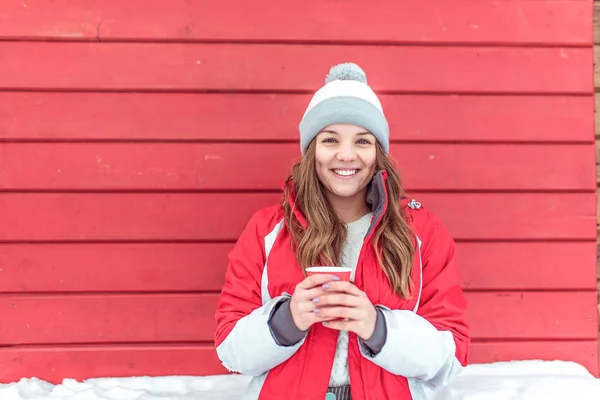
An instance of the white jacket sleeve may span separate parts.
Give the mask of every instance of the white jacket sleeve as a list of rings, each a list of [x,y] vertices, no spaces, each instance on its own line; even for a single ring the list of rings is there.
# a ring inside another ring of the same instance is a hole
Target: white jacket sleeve
[[[290,358],[303,343],[304,339],[292,346],[279,346],[272,334],[268,322],[276,305],[287,297],[282,296],[271,299],[268,294],[266,278],[266,263],[269,247],[284,223],[277,224],[270,232],[261,232],[257,221],[261,219],[260,215],[255,214],[242,233],[235,246],[229,254],[229,262],[223,287],[215,315],[217,324],[215,339],[217,354],[222,363],[228,370],[246,375],[259,376]]]
[[[234,327],[226,338],[217,348],[217,353],[224,366],[230,371],[252,376],[259,376],[287,360],[294,355],[303,343],[305,338],[292,346],[280,346],[275,340],[268,325],[268,321],[274,308],[278,303],[286,298],[282,296],[273,299],[268,303],[258,308],[248,315],[238,320]]]

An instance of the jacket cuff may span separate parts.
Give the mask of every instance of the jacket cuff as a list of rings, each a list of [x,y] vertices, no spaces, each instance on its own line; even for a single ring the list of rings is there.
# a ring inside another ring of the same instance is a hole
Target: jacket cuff
[[[377,315],[375,327],[373,334],[368,340],[363,340],[359,338],[359,342],[365,353],[372,357],[376,356],[382,349],[387,339],[387,328],[384,315],[382,309],[376,306]]]
[[[290,307],[290,298],[286,298],[286,299],[277,304],[272,312],[268,321],[268,325],[275,342],[280,346],[287,347],[295,345],[305,337],[308,331],[301,331],[295,324],[292,317]]]

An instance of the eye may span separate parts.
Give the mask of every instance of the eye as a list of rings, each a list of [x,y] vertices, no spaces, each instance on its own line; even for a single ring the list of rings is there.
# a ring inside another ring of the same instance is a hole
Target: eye
[[[324,143],[336,143],[337,141],[336,139],[332,138],[326,138],[321,141]]]
[[[371,142],[367,139],[359,139],[357,142],[358,144],[365,145],[371,144]]]

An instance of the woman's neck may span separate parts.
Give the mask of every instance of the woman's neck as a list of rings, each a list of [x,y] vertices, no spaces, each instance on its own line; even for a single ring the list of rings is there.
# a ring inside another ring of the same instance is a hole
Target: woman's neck
[[[344,223],[348,223],[353,222],[359,219],[363,216],[371,211],[366,201],[366,190],[365,190],[352,197],[341,197],[331,193],[327,193],[327,197],[337,217]]]

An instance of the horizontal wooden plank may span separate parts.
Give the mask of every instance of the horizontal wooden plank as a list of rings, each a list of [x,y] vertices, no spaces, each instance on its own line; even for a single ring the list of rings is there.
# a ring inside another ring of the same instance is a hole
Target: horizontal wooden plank
[[[470,363],[485,363],[518,360],[530,360],[535,359],[551,361],[557,360],[568,361],[572,361],[580,364],[587,368],[594,376],[599,377],[598,370],[598,341],[567,341],[515,342],[507,341],[509,342],[486,342],[472,343],[470,349]]]
[[[4,193],[0,195],[0,208],[3,212],[3,222],[0,226],[0,241],[117,240],[231,240],[237,237],[253,213],[260,208],[280,202],[280,194],[243,193],[239,194],[207,193],[198,194],[180,193]],[[428,209],[439,215],[455,238],[463,240],[474,239],[571,239],[596,240],[596,193],[421,193],[415,195]]]
[[[104,292],[219,291],[223,286],[228,254],[234,243],[159,243],[153,244],[39,244],[0,245],[0,292]],[[457,242],[457,249],[463,288],[476,290],[491,289],[513,290],[582,289],[593,290],[596,286],[596,274],[593,266],[596,262],[595,242],[521,243]],[[535,274],[529,272],[532,265],[536,265]]]
[[[234,243],[176,243],[166,244],[154,243],[149,244],[68,244],[0,245],[0,292],[41,292],[52,291],[61,292],[160,291],[219,291],[223,286],[228,254]]]
[[[186,294],[108,295],[97,295],[42,296],[6,295],[0,296],[0,316],[3,323],[0,327],[0,345],[103,343],[199,342],[212,341],[216,330],[214,315],[218,298],[218,294]],[[598,339],[597,301],[596,292],[465,292],[468,304],[468,319],[473,339]]]
[[[462,285],[466,289],[548,289],[594,289],[595,271],[589,266],[594,264],[596,255],[593,242],[583,243],[510,243],[480,243],[458,242],[457,247],[458,260],[461,270]],[[535,273],[530,269],[535,265]]]
[[[140,93],[0,92],[0,139],[21,140],[151,140],[298,140],[298,123],[310,100],[310,94]],[[594,123],[591,116],[593,98],[589,96],[500,96],[442,95],[382,95],[380,96],[390,127],[392,141],[471,141],[484,142],[493,141],[590,142],[594,140]]]
[[[79,5],[66,1],[38,0],[35,5],[10,2],[4,7],[0,27],[0,38],[20,39],[109,40],[187,40],[286,41],[334,42],[361,41],[386,43],[409,42],[472,43],[549,43],[582,44],[590,43],[592,10],[586,2],[561,1],[541,2],[481,1],[475,2],[461,1],[450,3],[439,0],[427,4],[409,3],[401,6],[393,0],[379,1],[377,7],[365,7],[361,1],[327,2],[313,0],[295,4],[281,4],[265,1],[228,0],[219,2],[156,1],[149,4],[132,1],[127,2],[91,0]]]
[[[197,376],[227,373],[217,356],[214,345],[189,346],[185,345],[178,346],[174,345],[167,346],[148,345],[144,346],[111,346],[27,347],[0,348],[0,362],[5,367],[0,369],[0,382],[7,383],[19,380],[23,377],[37,377],[55,383],[60,383],[65,377],[80,380],[97,377],[160,376],[174,375]]]
[[[164,189],[187,190],[234,190],[279,189],[291,170],[292,165],[301,159],[299,145],[295,143],[259,144],[202,144],[145,143],[141,144],[25,143],[0,143],[0,157],[3,161],[3,171],[0,175],[0,189],[117,190],[130,189],[143,190]],[[585,145],[529,145],[405,144],[392,146],[391,155],[397,160],[407,188],[413,190],[582,190],[595,191],[595,147],[592,143]],[[256,162],[256,154],[261,154],[260,162]]]
[[[595,238],[595,212],[592,208],[592,204],[595,200],[595,195],[580,194],[477,194],[473,193],[452,195],[430,194],[418,194],[414,196],[423,200],[423,204],[440,216],[456,239],[500,239],[504,238],[519,239],[556,239],[568,237],[586,239]],[[572,207],[578,208],[579,214],[574,216]],[[566,217],[563,213],[571,214]]]
[[[5,367],[0,370],[0,384],[17,381],[24,377],[34,376],[53,383],[60,383],[65,377],[80,380],[97,377],[162,376],[178,375],[197,376],[227,373],[216,356],[216,352],[213,345],[181,346],[79,346],[57,347],[22,347],[0,348],[0,362]],[[546,342],[505,342],[475,343],[471,344],[470,359],[472,363],[533,359],[574,361],[583,365],[594,375],[598,377],[598,344],[594,341],[548,341]]]
[[[314,91],[320,87],[330,66],[342,61],[352,60],[364,68],[374,89],[378,91],[410,92],[545,93],[565,93],[592,94],[593,84],[589,69],[593,62],[593,48],[541,48],[409,46],[384,46],[274,45],[223,44],[103,43],[21,42],[0,42],[0,54],[12,54],[0,59],[0,89],[149,90],[189,90]]]
[[[561,339],[572,338],[598,340],[597,293],[593,292],[546,292],[542,293],[530,292],[488,292],[466,293],[468,305],[468,320],[472,329],[472,337],[480,339],[515,339],[530,338],[543,339],[550,338]]]
[[[213,341],[216,326],[214,317],[219,295],[209,294],[172,294],[170,295],[95,295],[73,296],[11,296],[5,295],[0,297],[0,315],[7,320],[0,329],[0,345],[61,343],[158,342]]]

